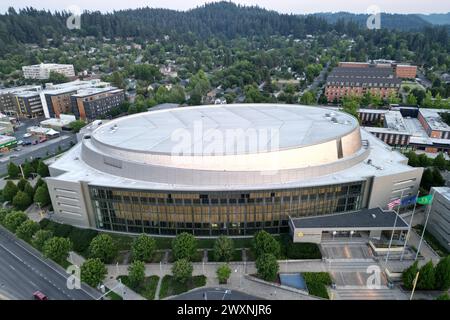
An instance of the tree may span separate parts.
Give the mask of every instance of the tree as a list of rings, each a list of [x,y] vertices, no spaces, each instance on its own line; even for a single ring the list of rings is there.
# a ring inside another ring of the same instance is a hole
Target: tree
[[[72,249],[72,245],[71,241],[67,238],[59,237],[53,237],[48,240],[44,243],[43,250],[44,256],[55,261],[56,262],[62,264],[67,258],[69,253]]]
[[[30,220],[25,220],[16,230],[16,235],[23,240],[29,243],[33,236],[40,228],[39,224],[37,222]]]
[[[10,211],[6,209],[0,209],[0,225],[4,225],[3,224],[6,216]]]
[[[309,91],[307,91],[301,96],[300,101],[300,103],[304,105],[311,105],[315,104],[315,97],[313,93]]]
[[[359,103],[356,97],[347,97],[347,96],[343,98],[343,102],[342,107],[343,105],[343,111],[353,116],[358,119],[359,119],[359,115],[358,113],[359,107]]]
[[[416,106],[417,104],[417,99],[413,93],[409,93],[409,95],[407,97],[407,104],[412,106]]]
[[[37,170],[37,174],[42,177],[46,177],[50,176],[48,167],[43,161],[39,161],[38,163]]]
[[[32,241],[32,245],[39,250],[42,251],[45,242],[53,237],[53,233],[49,230],[38,230],[34,235]]]
[[[220,266],[219,266],[216,273],[220,284],[226,284],[231,274],[231,270],[228,264],[224,264]]]
[[[443,294],[437,297],[436,300],[441,300],[446,301],[450,300],[450,297],[448,293],[443,293]]]
[[[416,278],[417,272],[419,272],[418,263],[417,261],[405,270],[403,271],[402,275],[402,279],[403,285],[406,289],[411,290],[412,290],[415,278]]]
[[[17,208],[19,210],[25,210],[32,204],[32,200],[29,195],[22,191],[18,191],[18,192],[14,197],[12,203],[16,209]]]
[[[136,288],[144,281],[145,277],[145,266],[144,262],[135,260],[128,268],[128,277],[130,284],[132,288]]]
[[[29,199],[34,199],[34,189],[28,181],[25,185],[24,189],[23,191],[31,198]]]
[[[432,261],[430,261],[424,265],[420,270],[417,286],[418,289],[427,290],[431,290],[435,288],[435,272],[434,267]]]
[[[215,240],[213,251],[214,253],[214,257],[216,261],[222,261],[229,262],[233,256],[234,248],[233,240],[232,239],[225,236],[221,236]]]
[[[29,218],[27,216],[24,212],[20,211],[14,211],[7,214],[4,219],[3,224],[7,229],[14,233],[15,233],[18,227]]]
[[[2,194],[5,201],[9,201],[11,202],[19,190],[17,186],[12,181],[8,180],[3,190]]]
[[[253,248],[255,253],[257,257],[259,257],[265,254],[272,254],[277,257],[280,255],[280,245],[278,241],[270,234],[263,230],[264,231],[260,231],[254,236],[253,241]]]
[[[267,281],[273,281],[276,279],[279,268],[279,266],[276,258],[274,254],[269,253],[265,253],[258,257],[255,264],[256,264],[256,268],[257,270],[258,276]]]
[[[102,283],[105,278],[107,274],[107,270],[105,265],[100,259],[96,258],[90,258],[85,261],[81,267],[81,281],[95,288]]]
[[[10,179],[15,179],[19,176],[20,172],[20,170],[18,166],[12,162],[11,161],[8,165],[8,175]]]
[[[46,185],[45,181],[40,177],[39,177],[34,187],[34,191],[36,192],[39,187],[43,185]]]
[[[182,259],[191,260],[195,256],[197,248],[197,241],[193,235],[188,233],[181,233],[174,238],[172,242],[172,252],[176,260]]]
[[[89,247],[90,257],[99,259],[105,263],[111,262],[113,258],[117,256],[118,251],[115,243],[111,236],[107,234],[100,234],[95,237],[92,240]]]
[[[20,178],[20,179],[17,184],[17,187],[19,191],[24,191],[25,185],[27,184],[27,180],[23,178]]]
[[[154,239],[144,234],[140,234],[135,240],[132,247],[132,256],[133,260],[148,261],[150,260],[153,255],[156,248],[156,243]]]
[[[443,290],[448,290],[450,287],[450,255],[440,260],[435,269],[435,275],[436,285],[438,289]]]
[[[433,165],[439,169],[441,170],[445,170],[447,166],[447,162],[443,154],[442,153],[438,153],[440,154],[433,160]]]
[[[193,267],[190,261],[186,259],[181,259],[176,261],[173,265],[172,269],[172,273],[174,277],[175,280],[181,283],[185,283],[192,277]]]
[[[426,108],[432,108],[433,106],[433,97],[431,91],[427,91],[424,99],[422,103],[422,106]]]
[[[85,121],[81,120],[77,120],[70,123],[69,126],[71,129],[73,133],[79,133],[81,129],[87,125]]]
[[[52,71],[50,71],[49,77],[46,82],[47,82],[55,84],[65,83],[69,81],[69,79],[63,74],[58,72]]]
[[[28,161],[25,161],[25,162],[22,166],[23,175],[26,179],[30,177],[33,171],[33,167],[31,165]]]
[[[39,186],[36,191],[34,195],[34,202],[38,204],[39,204],[40,207],[44,207],[50,204],[51,201],[50,196],[47,185],[46,184],[42,184],[44,185]]]

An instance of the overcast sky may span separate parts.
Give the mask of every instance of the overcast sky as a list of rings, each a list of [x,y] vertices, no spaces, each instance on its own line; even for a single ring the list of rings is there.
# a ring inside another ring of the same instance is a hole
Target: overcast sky
[[[362,13],[366,13],[369,6],[376,5],[380,8],[382,12],[399,13],[442,13],[450,12],[450,0],[342,0],[318,0],[314,1],[308,0],[233,0],[233,2],[249,5],[255,5],[285,13],[298,13],[329,12],[344,11]],[[193,8],[206,2],[212,2],[214,1],[196,0],[92,0],[0,0],[0,11],[5,12],[8,7],[22,8],[30,6],[40,9],[61,10],[74,5],[78,6],[83,10],[91,10],[110,11],[131,8],[146,7],[144,6],[184,10]]]

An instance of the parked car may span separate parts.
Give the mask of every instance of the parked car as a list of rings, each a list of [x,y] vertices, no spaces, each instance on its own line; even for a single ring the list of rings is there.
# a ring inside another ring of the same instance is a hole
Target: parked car
[[[41,138],[39,141],[39,143],[42,143],[47,141],[47,138]]]
[[[28,138],[32,136],[32,134],[31,133],[27,133],[25,134],[24,134],[23,138]]]
[[[32,142],[30,141],[25,141],[23,144],[23,146],[27,146],[32,145]]]
[[[20,140],[16,143],[19,145],[23,145],[24,143],[24,141],[22,140]]]
[[[32,145],[36,145],[40,142],[38,140],[34,140],[32,143]]]
[[[33,296],[35,300],[48,300],[48,297],[46,295],[39,291],[37,291],[33,293]]]
[[[14,150],[18,152],[22,150],[23,149],[18,148],[14,148]]]

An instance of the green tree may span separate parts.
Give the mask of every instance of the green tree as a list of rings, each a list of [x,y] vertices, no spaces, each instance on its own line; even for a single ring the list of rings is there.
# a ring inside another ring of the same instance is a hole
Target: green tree
[[[45,81],[47,82],[55,84],[59,84],[68,82],[70,80],[63,74],[58,72],[52,71],[50,71],[49,78]]]
[[[233,256],[234,248],[233,240],[232,239],[225,236],[221,236],[215,240],[213,251],[214,253],[214,257],[216,261],[222,261],[229,262]]]
[[[136,288],[144,281],[145,277],[145,266],[144,262],[135,260],[132,264],[129,265],[128,270],[128,278],[132,289]]]
[[[42,184],[44,185],[39,186],[36,191],[34,195],[34,202],[38,204],[39,204],[40,207],[44,207],[50,204],[51,201],[50,196],[47,185],[46,184]]]
[[[97,258],[106,263],[111,262],[113,258],[117,256],[118,250],[116,245],[114,241],[110,235],[106,234],[100,234],[95,237],[92,240],[89,247],[90,257],[93,258]]]
[[[409,93],[409,95],[407,97],[407,104],[412,106],[416,106],[418,104],[417,99],[413,93]]]
[[[435,288],[435,272],[434,267],[432,261],[430,261],[424,265],[420,270],[417,286],[418,289],[427,290],[431,290]]]
[[[11,161],[8,165],[8,174],[9,178],[14,179],[18,178],[19,174],[21,174],[20,170],[18,166],[12,162]]]
[[[175,280],[181,283],[185,283],[190,279],[192,278],[193,268],[193,267],[190,261],[186,259],[181,259],[176,261],[173,265],[172,269],[172,273],[174,277]]]
[[[412,290],[415,278],[416,278],[417,272],[419,272],[418,262],[417,261],[405,270],[403,271],[402,275],[402,279],[403,285],[406,289],[411,290]]]
[[[32,204],[32,200],[29,195],[22,191],[18,191],[18,192],[14,197],[12,202],[13,206],[19,210],[25,210]]]
[[[316,103],[314,94],[312,92],[308,91],[307,91],[301,96],[300,101],[300,103],[304,105],[312,105]]]
[[[48,230],[38,230],[34,235],[32,241],[32,245],[39,250],[42,251],[45,242],[53,237],[53,235],[52,231]]]
[[[85,121],[81,120],[77,120],[70,123],[69,126],[71,129],[73,133],[79,133],[81,129],[87,125],[87,123]]]
[[[265,254],[272,254],[276,257],[280,256],[280,245],[278,241],[270,234],[263,230],[255,234],[254,238],[253,239],[253,248],[255,253],[257,257],[259,257]]]
[[[5,201],[9,201],[11,202],[19,190],[17,186],[12,181],[8,180],[3,190],[2,194]]]
[[[28,181],[26,179],[22,178],[21,177],[17,184],[17,187],[19,191],[24,191],[25,185],[26,185]]]
[[[174,238],[172,242],[172,252],[176,260],[183,259],[192,260],[196,253],[197,247],[197,241],[193,235],[188,233],[181,233]]]
[[[450,287],[450,255],[440,260],[435,269],[435,274],[436,286],[441,290],[448,290]]]
[[[107,268],[101,260],[97,258],[90,258],[85,261],[81,267],[81,281],[95,288],[99,286],[105,278],[107,274]]]
[[[441,300],[446,301],[450,300],[450,297],[448,293],[443,293],[443,294],[437,297],[436,300]]]
[[[45,181],[41,178],[39,177],[34,187],[34,191],[36,192],[39,187],[43,185],[46,185]]]
[[[39,224],[37,222],[30,220],[25,220],[16,230],[16,235],[23,240],[29,243],[33,236],[40,228]]]
[[[427,91],[424,99],[422,103],[422,106],[426,108],[433,108],[433,97],[431,91]]]
[[[258,257],[255,264],[256,264],[256,268],[257,270],[258,276],[267,281],[272,281],[276,280],[277,275],[279,268],[279,266],[276,258],[274,254],[269,253],[265,253]]]
[[[439,169],[441,170],[445,170],[447,166],[447,162],[443,154],[442,153],[438,153],[440,154],[433,160],[433,165]]]
[[[155,251],[156,247],[156,242],[153,238],[148,236],[144,234],[140,234],[135,240],[132,246],[132,256],[133,260],[145,261],[149,261],[153,255]]]
[[[359,119],[359,115],[358,113],[359,107],[359,103],[356,97],[347,97],[347,96],[343,98],[343,102],[342,105],[343,107],[343,111],[353,116],[358,119]]]
[[[6,216],[10,211],[6,209],[1,209],[0,207],[0,225],[3,225],[4,221]]]
[[[216,273],[220,284],[226,284],[231,274],[231,269],[228,264],[224,264],[219,266]]]
[[[25,186],[23,191],[31,198],[29,199],[34,199],[34,189],[28,181]]]
[[[29,218],[27,216],[24,212],[20,211],[13,211],[5,215],[4,219],[3,224],[7,229],[14,233],[15,233],[18,227]]]
[[[62,264],[68,257],[69,253],[72,249],[72,245],[71,241],[67,238],[59,237],[53,237],[45,242],[43,248],[43,252],[44,256],[55,261],[56,262]]]
[[[37,170],[37,174],[42,177],[46,177],[50,176],[48,167],[43,161],[39,161],[38,163]]]
[[[27,161],[25,161],[25,162],[22,166],[23,175],[25,178],[29,178],[31,175],[33,171],[33,168],[31,164]]]

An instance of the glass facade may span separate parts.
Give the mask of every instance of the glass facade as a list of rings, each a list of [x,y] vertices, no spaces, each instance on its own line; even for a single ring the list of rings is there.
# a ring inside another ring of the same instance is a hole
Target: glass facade
[[[101,229],[134,233],[145,233],[159,235],[175,235],[185,231],[198,236],[217,236],[221,235],[238,236],[252,235],[261,229],[274,234],[289,232],[289,216],[296,217],[316,216],[340,212],[347,212],[361,209],[365,185],[364,181],[345,184],[269,191],[200,192],[165,192],[118,189],[105,187],[90,186],[90,191],[97,227]]]

